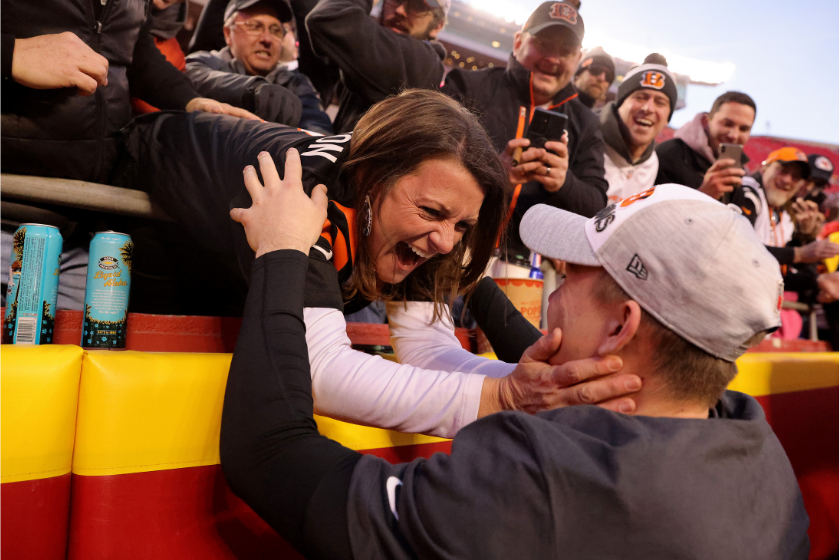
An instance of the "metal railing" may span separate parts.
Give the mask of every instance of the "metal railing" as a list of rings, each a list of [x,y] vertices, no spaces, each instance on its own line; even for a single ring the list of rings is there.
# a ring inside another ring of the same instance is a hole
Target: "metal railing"
[[[61,215],[48,209],[40,208],[39,205],[56,206],[167,221],[172,221],[162,209],[150,201],[149,196],[144,192],[100,184],[68,179],[2,174],[0,178],[0,195],[2,195],[2,212],[5,219],[17,220],[16,216],[24,217],[21,221],[32,221],[32,216],[40,216],[44,218],[57,218]]]

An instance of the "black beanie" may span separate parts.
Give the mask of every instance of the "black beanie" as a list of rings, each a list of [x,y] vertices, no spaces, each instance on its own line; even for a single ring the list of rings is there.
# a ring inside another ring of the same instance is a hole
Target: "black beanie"
[[[600,64],[608,68],[610,72],[606,77],[607,81],[611,84],[614,79],[616,70],[612,57],[608,54],[600,47],[596,47],[587,53],[582,59],[575,73],[575,78],[585,70],[595,64]]]
[[[626,99],[635,91],[643,88],[654,89],[666,94],[670,101],[669,122],[677,103],[677,91],[676,80],[673,74],[669,71],[664,57],[655,53],[646,58],[644,64],[632,68],[625,76],[618,89],[615,107],[620,107]]]

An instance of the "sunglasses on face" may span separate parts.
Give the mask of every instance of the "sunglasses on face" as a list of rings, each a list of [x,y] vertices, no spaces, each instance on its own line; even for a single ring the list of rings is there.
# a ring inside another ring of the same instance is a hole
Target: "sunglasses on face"
[[[611,71],[606,67],[598,64],[594,64],[588,68],[587,67],[588,72],[594,77],[596,77],[603,74],[606,81],[610,83],[614,80],[614,76]]]

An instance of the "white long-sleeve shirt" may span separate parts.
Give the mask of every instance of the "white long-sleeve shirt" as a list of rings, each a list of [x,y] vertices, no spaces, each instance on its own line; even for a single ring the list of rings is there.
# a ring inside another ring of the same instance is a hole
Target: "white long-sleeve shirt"
[[[405,432],[424,433],[441,437],[454,437],[458,430],[477,418],[484,376],[502,377],[512,372],[516,365],[481,358],[463,349],[454,333],[454,327],[450,321],[431,322],[433,307],[431,303],[411,302],[405,306],[401,303],[389,303],[387,308],[391,335],[391,343],[401,363],[396,363],[352,349],[343,314],[335,309],[305,308],[304,315],[312,376],[315,413],[345,421]]]

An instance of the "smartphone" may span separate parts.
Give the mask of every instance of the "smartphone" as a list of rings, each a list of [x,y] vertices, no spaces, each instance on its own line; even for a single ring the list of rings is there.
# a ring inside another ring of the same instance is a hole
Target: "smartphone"
[[[547,110],[538,107],[535,111],[525,138],[529,139],[530,143],[529,147],[544,148],[547,141],[560,141],[567,125],[568,118],[566,114]],[[513,155],[513,166],[520,164],[520,159],[523,149],[521,148],[516,148]]]
[[[742,167],[741,160],[742,162],[742,152],[743,146],[739,144],[725,143],[721,143],[718,159],[733,159],[736,163],[735,167]]]
[[[529,147],[544,148],[547,141],[560,141],[567,125],[568,118],[566,114],[543,109],[538,107],[535,111],[526,136],[531,142]]]

